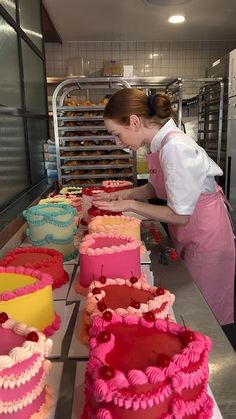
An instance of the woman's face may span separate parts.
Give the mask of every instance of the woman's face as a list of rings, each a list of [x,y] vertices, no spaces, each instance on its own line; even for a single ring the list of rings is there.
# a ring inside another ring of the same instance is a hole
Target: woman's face
[[[143,136],[142,129],[139,123],[135,124],[131,121],[130,125],[127,126],[121,125],[115,121],[110,119],[105,119],[104,122],[107,129],[110,134],[114,136],[117,145],[122,145],[129,148],[134,151],[135,151],[141,147],[143,143]]]

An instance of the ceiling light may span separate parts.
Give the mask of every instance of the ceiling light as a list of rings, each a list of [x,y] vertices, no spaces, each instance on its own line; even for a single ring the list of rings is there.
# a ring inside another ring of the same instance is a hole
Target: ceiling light
[[[176,24],[185,22],[185,17],[181,15],[176,15],[169,17],[168,22],[171,23]]]
[[[147,3],[154,5],[168,6],[172,5],[176,6],[177,5],[183,4],[191,0],[146,0]]]

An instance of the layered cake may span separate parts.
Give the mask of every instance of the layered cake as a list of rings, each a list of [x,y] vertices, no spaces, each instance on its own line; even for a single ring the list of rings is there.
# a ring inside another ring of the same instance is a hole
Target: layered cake
[[[79,247],[80,259],[80,270],[77,277],[76,290],[80,293],[87,294],[88,288],[93,280],[99,279],[101,281],[102,276],[102,281],[107,278],[119,278],[129,279],[131,275],[141,278],[140,259],[140,248],[141,242],[125,235],[118,235],[111,233],[96,233],[86,235],[81,242]]]
[[[105,215],[103,216],[99,216],[94,219],[90,222],[88,227],[89,233],[108,233],[112,232],[116,234],[124,234],[140,241],[141,232],[140,234],[141,221],[133,217],[126,216],[122,215],[121,216],[117,215]]]
[[[64,271],[63,264],[63,254],[53,249],[44,248],[36,247],[30,247],[28,248],[17,248],[13,250],[8,252],[0,261],[0,265],[5,267],[10,266],[22,266],[43,272],[49,274],[53,279],[52,289],[57,288],[66,283],[69,279],[68,272]]]
[[[27,326],[23,323],[19,323],[9,317],[5,312],[1,312],[0,315],[0,409],[0,419],[45,419],[49,418],[50,410],[53,403],[52,392],[46,383],[51,364],[52,363],[44,358],[50,354],[52,346],[52,341],[36,330]]]
[[[68,203],[72,206],[77,210],[78,215],[81,215],[82,213],[82,197],[75,194],[66,193],[64,194],[51,194],[49,199],[51,199],[51,202],[64,203],[62,202]]]
[[[7,312],[9,316],[15,319],[19,322],[25,323],[42,331],[48,336],[60,327],[60,317],[54,312],[52,292],[52,285],[53,281],[52,277],[45,273],[34,269],[21,266],[10,266],[4,267],[0,266],[0,312]]]
[[[93,205],[88,209],[88,222],[89,222],[94,218],[98,216],[111,215],[122,215],[122,213],[113,212],[108,210],[102,210],[98,208]]]
[[[102,182],[102,186],[104,187],[105,192],[109,193],[110,192],[114,192],[126,189],[129,189],[133,187],[133,186],[132,182],[128,181],[116,180],[106,180]]]
[[[23,212],[23,214],[28,223],[29,227],[26,232],[32,244],[36,246],[52,248],[61,252],[64,256],[64,260],[69,260],[74,258],[78,254],[74,246],[74,236],[77,230],[74,224],[74,218],[77,213],[76,209],[70,205],[49,203],[47,204],[41,204],[31,207]]]
[[[88,335],[90,326],[92,319],[95,315],[101,316],[105,322],[108,318],[108,322],[114,314],[118,314],[124,316],[131,314],[137,315],[139,317],[148,312],[152,312],[156,319],[164,319],[168,316],[170,307],[174,304],[175,296],[168,291],[160,287],[150,286],[145,282],[139,281],[137,277],[131,276],[128,280],[120,279],[106,279],[106,283],[102,283],[99,281],[95,281],[91,284],[87,298],[84,313],[83,320],[80,325],[80,339],[84,344],[88,344]]]
[[[121,316],[114,313],[109,323],[100,317],[94,317],[90,333],[90,354],[85,379],[85,405],[82,419],[174,419],[207,419],[212,417],[213,402],[207,393],[207,385],[209,372],[208,365],[208,353],[212,346],[209,338],[179,325],[165,320],[157,320],[147,312],[141,318],[133,315]]]
[[[88,212],[89,209],[92,205],[92,201],[96,193],[105,191],[103,187],[89,187],[87,188],[83,188],[82,191],[82,200],[83,216],[82,223],[86,225],[87,225],[88,221],[89,221]]]
[[[82,195],[82,188],[80,187],[75,187],[69,186],[71,187],[64,187],[58,192],[63,195],[66,194],[72,195],[74,196],[81,197]]]

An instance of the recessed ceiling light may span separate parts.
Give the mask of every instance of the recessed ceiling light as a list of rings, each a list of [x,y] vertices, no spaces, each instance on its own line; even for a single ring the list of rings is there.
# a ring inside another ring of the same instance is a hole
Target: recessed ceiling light
[[[151,5],[156,5],[167,6],[174,5],[174,6],[186,3],[191,0],[144,0],[148,3],[153,4]]]
[[[169,17],[168,22],[171,23],[176,24],[185,22],[185,17],[181,15],[176,15]]]

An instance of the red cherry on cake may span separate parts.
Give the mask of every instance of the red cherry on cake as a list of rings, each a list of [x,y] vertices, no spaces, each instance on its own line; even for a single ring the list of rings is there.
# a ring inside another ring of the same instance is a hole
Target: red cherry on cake
[[[189,330],[185,330],[185,331],[181,333],[181,339],[186,346],[191,342],[195,340],[195,336],[193,332]]]
[[[136,284],[134,283],[138,282],[138,278],[135,276],[131,276],[130,280],[131,284]]]
[[[103,330],[105,331],[102,331],[98,334],[97,339],[98,342],[101,343],[105,343],[110,341],[111,337],[111,333],[109,331]]]
[[[8,319],[8,317],[7,313],[3,312],[1,312],[0,315],[0,324],[1,324],[5,323]]]
[[[104,275],[101,275],[99,278],[99,282],[103,284],[105,284],[107,279]]]
[[[143,318],[144,316],[144,318],[147,322],[151,322],[155,321],[155,316],[153,312],[151,311],[144,313]]]
[[[159,287],[158,287],[156,291],[156,296],[160,296],[165,294],[165,290],[163,288]]]
[[[106,310],[107,308],[106,304],[102,301],[99,301],[97,304],[97,306],[98,310],[102,312]]]
[[[130,306],[136,309],[140,309],[140,304],[141,306],[140,302],[139,302],[135,300],[133,300],[132,302],[131,300]]]
[[[99,370],[99,374],[100,378],[106,381],[107,381],[113,378],[115,374],[115,372],[113,368],[108,365],[103,365]]]
[[[28,340],[34,342],[38,342],[39,338],[37,333],[33,331],[29,333],[28,334],[26,338]]]
[[[96,287],[92,289],[92,294],[95,295],[102,293],[101,292],[100,288]]]
[[[112,312],[108,310],[107,310],[103,312],[102,317],[104,321],[110,322],[112,319]]]
[[[168,366],[170,361],[170,360],[169,356],[163,353],[162,353],[158,355],[156,359],[156,363],[158,367],[163,368]]]

